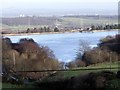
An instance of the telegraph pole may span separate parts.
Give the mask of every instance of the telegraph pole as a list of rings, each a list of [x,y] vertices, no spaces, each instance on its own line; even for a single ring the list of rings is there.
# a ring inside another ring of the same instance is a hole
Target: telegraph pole
[[[31,23],[30,20],[30,16],[28,16],[28,25],[29,27]]]
[[[13,64],[15,67],[15,53],[13,53]]]
[[[15,53],[13,51],[13,67],[15,71],[15,63],[16,65],[15,58]]]
[[[109,57],[110,55],[110,72],[111,70],[111,59],[112,53],[111,51]]]

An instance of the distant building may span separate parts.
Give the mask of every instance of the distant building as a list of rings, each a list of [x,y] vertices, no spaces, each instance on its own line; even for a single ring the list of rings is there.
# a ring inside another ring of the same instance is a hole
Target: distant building
[[[24,14],[20,14],[19,17],[25,17],[25,15]]]

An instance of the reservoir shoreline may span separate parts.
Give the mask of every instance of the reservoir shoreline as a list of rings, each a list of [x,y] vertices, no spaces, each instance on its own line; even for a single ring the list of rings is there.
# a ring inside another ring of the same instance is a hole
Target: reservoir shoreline
[[[2,34],[2,36],[22,36],[35,35],[42,35],[55,34],[60,34],[73,33],[78,33],[91,32],[91,33],[100,32],[113,31],[119,30],[117,29],[113,29],[111,30],[99,30],[85,31],[81,32],[77,31],[71,32],[51,32],[37,33],[27,33],[13,34]]]

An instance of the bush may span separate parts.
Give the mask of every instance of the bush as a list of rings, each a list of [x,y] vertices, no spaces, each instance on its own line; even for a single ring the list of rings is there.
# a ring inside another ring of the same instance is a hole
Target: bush
[[[76,60],[75,63],[77,67],[85,67],[86,65],[86,64],[84,61],[80,60]]]

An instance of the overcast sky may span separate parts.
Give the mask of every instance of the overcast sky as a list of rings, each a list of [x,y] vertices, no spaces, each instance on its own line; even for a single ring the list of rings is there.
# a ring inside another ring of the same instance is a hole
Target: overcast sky
[[[62,10],[64,11],[77,10],[75,11],[80,10],[82,11],[89,10],[87,11],[92,10],[91,12],[96,10],[97,11],[102,10],[104,13],[104,10],[113,11],[117,11],[118,5],[118,1],[120,0],[1,0],[2,8],[3,13],[6,14],[11,14],[9,13],[13,14],[18,13],[18,14],[23,13],[32,14],[33,11],[33,14],[38,13],[38,9],[40,13],[45,12],[43,13],[52,12],[54,11],[55,14],[55,9],[57,14],[58,10],[57,12],[58,9],[62,14]]]

